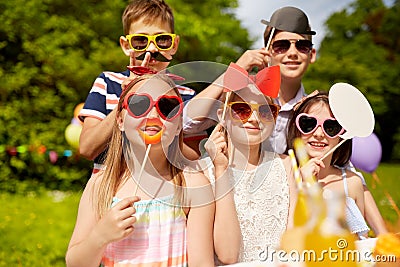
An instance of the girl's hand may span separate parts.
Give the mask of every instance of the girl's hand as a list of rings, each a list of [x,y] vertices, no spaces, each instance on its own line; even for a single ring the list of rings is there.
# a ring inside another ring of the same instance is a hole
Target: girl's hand
[[[226,169],[228,165],[228,161],[227,144],[223,130],[223,126],[220,122],[219,124],[217,124],[204,146],[207,152],[211,158],[214,164],[215,168],[221,168]]]
[[[244,69],[248,71],[248,72],[252,70],[253,67],[258,67],[259,70],[263,69],[268,66],[268,58],[267,54],[268,52],[264,49],[259,49],[255,50],[248,50],[245,52],[243,54],[237,61],[236,64],[237,64]]]
[[[323,161],[317,158],[312,158],[302,167],[300,169],[301,174],[303,178],[303,182],[305,180],[307,180],[307,178],[314,177],[318,180],[318,176],[321,168],[325,168]]]
[[[102,242],[102,244],[108,244],[112,242],[120,240],[124,238],[133,233],[134,229],[134,225],[136,221],[136,217],[134,215],[136,211],[132,203],[139,201],[141,199],[136,196],[130,197],[124,199],[119,202],[106,213],[99,221],[95,227],[94,231]]]

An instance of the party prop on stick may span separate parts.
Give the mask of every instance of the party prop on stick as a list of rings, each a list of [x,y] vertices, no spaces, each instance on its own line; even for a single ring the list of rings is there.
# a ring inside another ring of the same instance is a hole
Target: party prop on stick
[[[345,83],[336,83],[329,89],[329,101],[330,107],[334,116],[339,123],[346,131],[345,133],[340,136],[343,140],[324,155],[321,159],[322,160],[332,153],[347,140],[357,136],[360,137],[365,137],[371,135],[373,131],[375,122],[373,111],[368,101],[360,91],[352,85]]]
[[[137,193],[137,191],[139,187],[142,174],[148,158],[151,147],[151,145],[150,143],[147,147],[144,159],[142,164],[141,167],[139,174],[139,176],[137,180],[137,183],[134,193],[135,196]]]
[[[228,100],[232,91],[236,91],[246,87],[250,84],[254,84],[264,95],[269,96],[273,98],[277,98],[280,87],[281,79],[279,66],[274,66],[265,68],[260,71],[255,75],[249,75],[247,71],[235,63],[231,63],[228,68],[224,75],[223,84],[226,95],[222,116],[223,120],[225,115]]]
[[[297,157],[299,161],[299,166],[302,167],[308,162],[309,158],[304,142],[299,138],[295,138],[293,142],[295,142],[293,144],[295,151]],[[303,177],[305,181],[308,185],[314,184],[316,181],[316,179],[312,176],[310,177]]]
[[[248,87],[249,84],[254,84],[264,95],[269,96],[273,98],[277,98],[279,92],[281,79],[280,74],[280,67],[276,66],[268,67],[261,70],[255,75],[251,75],[244,69],[235,63],[231,63],[223,76],[223,80],[224,92],[226,92],[226,96],[223,108],[222,116],[222,120],[225,120],[225,118],[228,102],[232,91],[236,91]],[[232,159],[230,156],[230,163]],[[230,147],[233,149],[233,146]]]
[[[145,156],[142,164],[141,167],[137,181],[137,185],[135,190],[134,195],[136,195],[138,188],[140,184],[140,180],[145,166],[147,161],[152,144],[160,143],[163,132],[163,126],[162,122],[158,119],[146,119],[137,129],[139,134],[142,138],[144,142],[147,146]],[[146,127],[155,127],[160,129],[157,134],[151,135],[147,134],[146,131],[142,131],[141,129],[143,126],[146,130]]]
[[[294,174],[295,180],[299,190],[302,190],[302,181],[300,175],[300,171],[299,171],[297,163],[293,149],[289,149],[288,152],[289,155],[291,160],[292,167],[294,171]]]

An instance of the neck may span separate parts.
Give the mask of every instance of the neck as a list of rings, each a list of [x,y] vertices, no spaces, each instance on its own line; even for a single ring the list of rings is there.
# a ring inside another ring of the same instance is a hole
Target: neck
[[[281,82],[281,86],[279,92],[279,99],[280,103],[282,106],[287,103],[296,96],[296,95],[300,89],[301,85],[301,80],[290,80],[288,81],[286,80]]]
[[[245,144],[247,145],[237,144],[233,146],[232,145],[231,141],[229,144],[229,158],[233,157],[232,158],[232,162],[231,166],[240,169],[245,170],[249,170],[253,169],[257,166],[259,165],[260,154],[259,149],[260,149],[260,145],[259,144],[255,145],[251,145]]]

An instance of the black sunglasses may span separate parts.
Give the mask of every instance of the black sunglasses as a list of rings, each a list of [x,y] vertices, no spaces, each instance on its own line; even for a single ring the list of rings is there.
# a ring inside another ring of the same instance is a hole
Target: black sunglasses
[[[304,113],[302,113],[297,116],[296,121],[296,125],[299,131],[303,134],[309,134],[314,132],[318,127],[318,126],[322,126],[322,131],[330,138],[334,138],[338,136],[344,132],[343,128],[336,119],[332,118],[327,118],[324,120],[320,120],[316,117],[312,115]]]
[[[307,54],[308,53],[312,50],[313,45],[311,41],[310,40],[302,39],[297,40],[295,39],[283,39],[281,40],[277,40],[272,43],[272,49],[275,53],[280,54],[285,53],[289,50],[292,43],[294,43],[296,48],[299,52]]]

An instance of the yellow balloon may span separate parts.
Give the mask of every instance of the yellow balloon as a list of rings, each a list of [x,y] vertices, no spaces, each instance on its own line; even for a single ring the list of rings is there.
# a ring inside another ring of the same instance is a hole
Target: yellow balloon
[[[79,145],[79,140],[82,128],[82,125],[70,124],[66,127],[65,132],[65,137],[68,144],[72,147],[76,149],[78,149]]]

